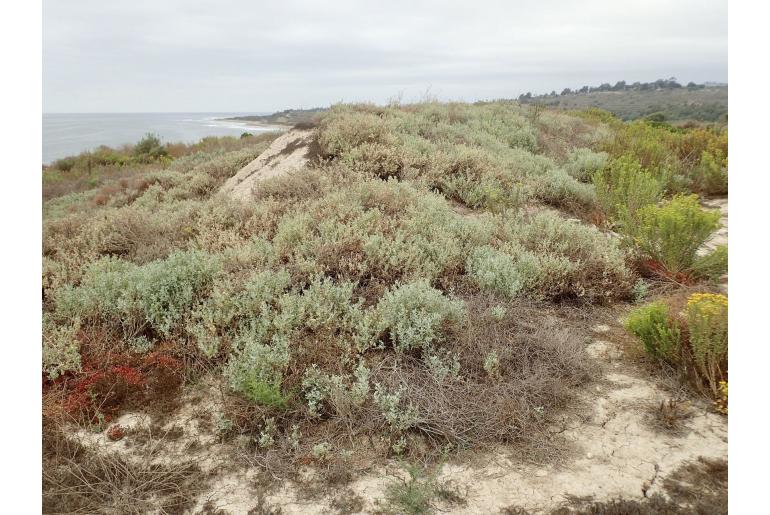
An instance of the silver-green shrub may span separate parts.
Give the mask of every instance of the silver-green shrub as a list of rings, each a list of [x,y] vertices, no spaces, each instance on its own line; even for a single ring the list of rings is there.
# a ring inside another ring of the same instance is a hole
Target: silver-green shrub
[[[50,379],[54,380],[66,372],[77,371],[81,370],[81,359],[79,351],[79,344],[76,335],[80,327],[80,321],[76,319],[66,326],[58,326],[47,316],[43,316],[43,338],[42,361],[43,369]]]
[[[380,332],[388,334],[397,352],[422,351],[428,349],[443,337],[443,328],[448,324],[460,322],[466,315],[463,300],[448,298],[440,291],[433,288],[424,280],[397,286],[389,290],[382,298],[377,306],[378,328]]]
[[[609,159],[609,155],[605,152],[595,152],[588,148],[579,148],[570,153],[564,166],[565,171],[574,178],[582,182],[589,182],[594,174],[603,169]]]

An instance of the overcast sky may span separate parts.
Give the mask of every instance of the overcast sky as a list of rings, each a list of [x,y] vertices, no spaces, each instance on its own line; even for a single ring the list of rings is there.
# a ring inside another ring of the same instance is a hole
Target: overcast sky
[[[525,91],[540,92],[620,80],[647,81],[674,76],[681,81],[727,81],[727,1],[706,0],[547,0],[431,2],[393,0],[373,2],[352,1],[164,0],[145,1],[43,0],[43,112],[273,111],[287,108],[323,106],[340,101],[417,100],[427,93],[440,99],[473,100],[516,96]]]

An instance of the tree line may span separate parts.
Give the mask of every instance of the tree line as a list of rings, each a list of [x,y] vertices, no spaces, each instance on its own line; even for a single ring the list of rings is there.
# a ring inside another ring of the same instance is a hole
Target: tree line
[[[664,89],[678,89],[685,88],[689,90],[704,89],[706,84],[697,84],[692,81],[683,86],[679,83],[675,77],[665,79],[658,79],[652,82],[636,82],[629,84],[625,80],[617,81],[613,86],[609,83],[604,83],[598,86],[589,86],[585,85],[578,89],[564,88],[558,95],[554,89],[551,93],[539,95],[534,95],[530,92],[519,95],[519,101],[526,101],[535,98],[542,98],[555,97],[576,94],[584,94],[607,91],[642,91]]]

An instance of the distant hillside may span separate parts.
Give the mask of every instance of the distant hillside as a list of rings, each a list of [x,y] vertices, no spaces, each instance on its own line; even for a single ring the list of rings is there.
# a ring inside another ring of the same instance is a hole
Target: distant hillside
[[[284,125],[293,126],[299,124],[308,123],[312,122],[314,117],[318,114],[328,110],[321,107],[308,109],[289,109],[268,115],[255,115],[226,118],[229,120],[233,120],[253,122],[272,125]]]
[[[680,122],[691,120],[709,122],[725,121],[728,111],[728,86],[705,87],[701,85],[694,87],[679,87],[673,88],[598,90],[598,87],[589,92],[584,88],[578,91],[565,90],[560,94],[554,93],[535,96],[530,94],[519,96],[520,103],[538,104],[561,109],[584,109],[593,107],[610,111],[623,120],[630,120],[646,117],[654,114],[669,122]]]

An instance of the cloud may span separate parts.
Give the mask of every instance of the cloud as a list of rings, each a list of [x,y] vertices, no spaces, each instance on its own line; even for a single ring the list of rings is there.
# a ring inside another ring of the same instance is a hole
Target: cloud
[[[419,1],[361,2],[346,1],[329,3],[308,1],[258,2],[253,0],[104,2],[91,0],[49,0],[44,3],[43,106],[45,112],[193,111],[258,111],[327,104],[341,100],[368,100],[381,102],[401,93],[406,98],[417,98],[428,89],[438,97],[470,100],[514,96],[525,91],[544,91],[619,80],[650,80],[674,75],[685,81],[727,80],[727,4],[722,1],[528,1],[423,2]]]

